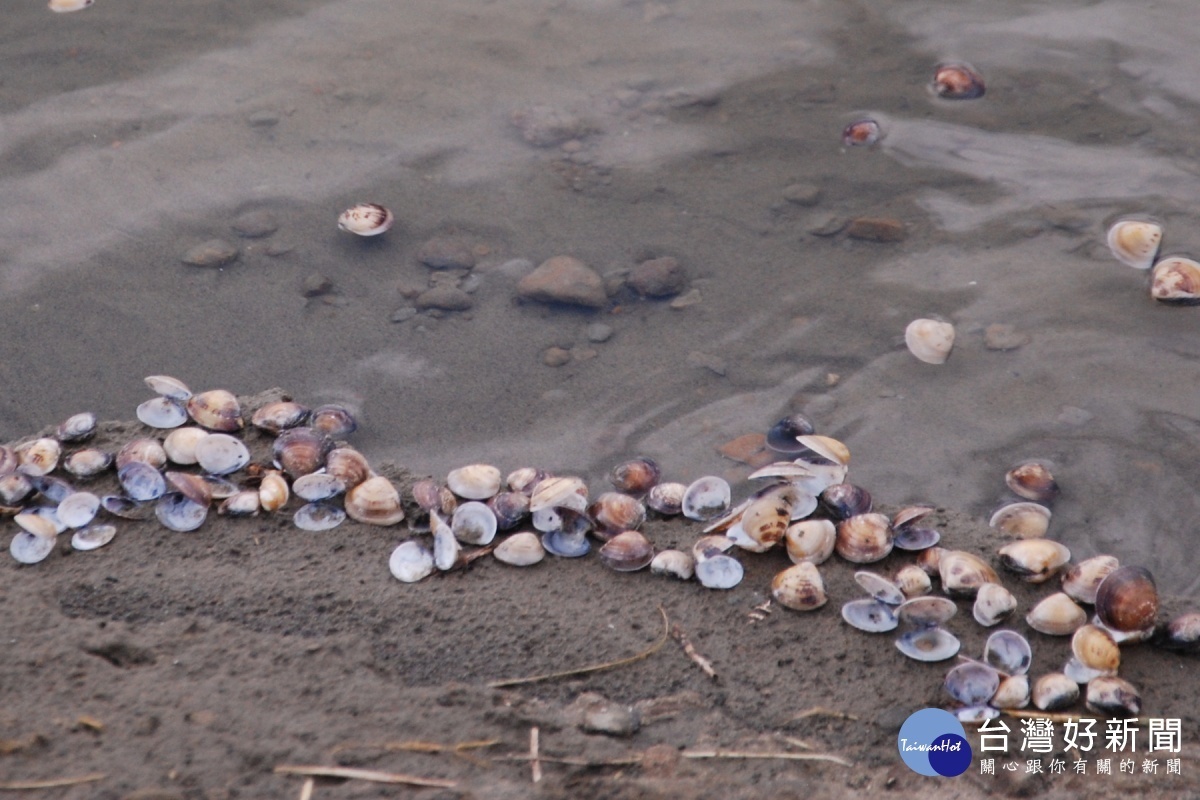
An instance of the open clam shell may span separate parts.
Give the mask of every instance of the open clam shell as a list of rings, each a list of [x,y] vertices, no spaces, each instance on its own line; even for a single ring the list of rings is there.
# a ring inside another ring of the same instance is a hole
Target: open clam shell
[[[872,598],[864,598],[845,603],[842,607],[841,612],[844,621],[853,627],[864,632],[875,633],[887,632],[896,629],[900,623],[893,607]]]
[[[462,543],[481,546],[490,544],[494,538],[498,529],[498,520],[490,507],[478,501],[469,501],[460,505],[454,510],[451,520],[451,528],[456,538]]]
[[[56,546],[56,535],[45,535],[31,532],[27,530],[21,530],[16,533],[10,542],[10,554],[19,564],[34,564],[46,559]]]
[[[896,615],[898,619],[906,624],[921,627],[928,627],[940,625],[948,621],[957,614],[957,605],[948,598],[937,596],[923,596],[904,601],[896,609]]]
[[[706,476],[698,479],[688,486],[681,501],[681,510],[684,516],[695,521],[707,522],[715,519],[723,514],[731,507],[731,490],[727,481],[717,476]]]
[[[1026,674],[1032,663],[1032,649],[1027,639],[1017,632],[1005,629],[992,633],[985,644],[984,657],[985,662],[999,671],[1008,675]]]
[[[897,606],[905,602],[905,594],[897,584],[880,574],[865,570],[861,570],[854,573],[854,580],[873,598],[890,605]]]
[[[929,627],[909,631],[898,637],[895,643],[898,650],[908,657],[918,661],[931,662],[946,660],[957,654],[961,646],[959,640],[951,633],[940,627]]]
[[[93,524],[78,530],[72,535],[71,542],[73,549],[81,551],[88,551],[97,549],[111,542],[116,533],[116,527],[109,524]]]
[[[783,418],[770,428],[766,435],[766,443],[769,448],[782,454],[793,455],[803,452],[806,448],[798,442],[797,437],[809,435],[815,433],[815,427],[811,419],[804,414],[796,413]]]
[[[693,546],[693,556],[695,560],[695,576],[702,585],[711,589],[731,589],[740,583],[744,575],[744,568],[738,560],[727,553],[734,545],[725,536],[705,536],[697,540]]]
[[[207,517],[208,507],[195,502],[180,492],[172,492],[162,495],[155,504],[155,513],[161,524],[171,530],[179,532],[188,532],[193,531],[200,527]]]
[[[141,403],[136,408],[135,413],[139,421],[148,426],[159,429],[168,429],[177,428],[188,421],[188,413],[182,402],[163,396],[157,396]]]
[[[163,375],[152,375],[144,378],[145,384],[154,392],[159,395],[185,403],[192,395],[190,388],[180,380],[171,376]]]
[[[56,514],[59,520],[69,528],[77,529],[85,527],[90,524],[95,517],[100,507],[100,498],[89,492],[76,492],[69,495],[58,504]]]
[[[1005,481],[1009,489],[1024,499],[1045,505],[1054,501],[1059,493],[1059,487],[1047,462],[1039,460],[1031,460],[1020,463],[1007,471]]]
[[[945,676],[943,686],[947,693],[954,699],[966,706],[976,706],[985,704],[990,700],[1000,686],[1001,676],[994,668],[976,661],[966,661],[950,669]]]

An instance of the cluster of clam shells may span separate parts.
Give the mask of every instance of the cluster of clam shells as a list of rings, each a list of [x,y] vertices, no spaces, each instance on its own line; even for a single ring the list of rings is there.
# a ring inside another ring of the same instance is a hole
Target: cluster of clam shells
[[[1200,263],[1185,255],[1170,255],[1159,259],[1164,233],[1163,225],[1153,220],[1140,218],[1124,218],[1115,222],[1108,230],[1107,243],[1113,255],[1124,264],[1139,270],[1149,270],[1149,291],[1152,298],[1165,304],[1186,305],[1200,304]]]

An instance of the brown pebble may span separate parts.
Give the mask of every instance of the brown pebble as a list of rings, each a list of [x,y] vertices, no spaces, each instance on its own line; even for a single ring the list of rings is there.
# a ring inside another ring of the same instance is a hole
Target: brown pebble
[[[631,270],[627,280],[628,285],[641,295],[651,297],[663,297],[677,294],[686,286],[686,277],[682,267],[676,258],[668,256],[643,261]]]
[[[265,254],[270,257],[277,257],[288,254],[294,249],[294,245],[286,242],[273,242],[268,244],[265,250]]]
[[[468,270],[474,267],[476,260],[473,250],[468,244],[458,239],[446,237],[434,237],[423,244],[417,254],[417,259],[424,265],[434,269],[464,269]]]
[[[544,302],[554,302],[600,308],[608,302],[601,277],[583,262],[570,256],[556,256],[547,260],[519,281],[517,288],[519,295],[526,298]]]
[[[449,285],[438,285],[423,292],[414,299],[415,306],[419,309],[439,309],[449,311],[464,311],[473,307],[473,300],[467,293],[456,287]]]
[[[1016,349],[1023,346],[1031,341],[1031,337],[1027,334],[1016,331],[1015,327],[1009,324],[995,323],[987,326],[985,330],[985,347],[990,350],[1004,351]]]
[[[547,366],[554,367],[560,367],[565,365],[571,361],[571,351],[557,346],[548,347],[543,353],[542,358],[543,363]]]
[[[239,235],[245,238],[259,238],[267,236],[278,230],[278,222],[272,213],[264,209],[259,209],[246,212],[238,216],[232,223],[233,230]]]
[[[302,287],[302,294],[306,297],[314,297],[326,294],[333,290],[333,282],[325,275],[318,273],[312,273],[303,280]]]
[[[903,222],[893,218],[881,218],[861,217],[851,221],[846,229],[847,236],[854,239],[884,243],[901,242],[907,237],[907,231]]]
[[[221,239],[212,239],[189,249],[182,257],[182,261],[186,264],[201,267],[221,267],[237,259],[239,252],[237,247]]]
[[[717,449],[720,454],[729,459],[757,468],[764,466],[775,461],[777,456],[766,446],[766,435],[759,433],[750,433],[738,437],[721,445]]]

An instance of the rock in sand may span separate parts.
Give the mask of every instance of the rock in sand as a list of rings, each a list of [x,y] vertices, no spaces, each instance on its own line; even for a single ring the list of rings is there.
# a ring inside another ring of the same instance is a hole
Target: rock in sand
[[[570,256],[556,256],[547,260],[519,281],[517,288],[521,297],[544,302],[555,302],[595,308],[601,308],[608,302],[601,277],[581,261]]]

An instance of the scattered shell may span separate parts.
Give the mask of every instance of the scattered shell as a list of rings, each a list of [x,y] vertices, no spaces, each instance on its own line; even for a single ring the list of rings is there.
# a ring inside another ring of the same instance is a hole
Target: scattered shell
[[[40,476],[47,475],[55,469],[61,454],[61,446],[57,440],[50,438],[40,438],[15,447],[14,452],[18,460],[16,471],[29,476]]]
[[[974,99],[982,96],[985,92],[985,86],[982,76],[967,62],[943,62],[935,66],[931,90],[939,97],[950,99]]]
[[[542,536],[541,541],[545,550],[553,555],[566,558],[576,558],[584,556],[590,551],[590,544],[587,539],[585,530],[564,530],[560,528],[555,530],[548,531]]]
[[[773,580],[771,587],[772,596],[779,604],[791,609],[801,611],[811,611],[823,606],[827,600],[823,581],[816,565],[809,562],[800,562],[778,573]]]
[[[1171,256],[1160,261],[1154,266],[1151,276],[1150,294],[1154,299],[1167,304],[1190,305],[1200,303],[1200,264],[1189,258],[1178,256]]]
[[[452,470],[447,476],[446,485],[458,496],[468,500],[486,500],[499,492],[501,487],[501,474],[499,469],[491,465],[473,464]]]
[[[397,524],[405,518],[398,489],[385,477],[375,476],[347,491],[344,504],[347,515],[357,521],[372,525],[388,526]]]
[[[882,137],[882,131],[879,125],[875,120],[867,118],[852,122],[843,129],[842,136],[843,144],[847,146],[870,146],[876,144]]]
[[[667,575],[682,580],[690,580],[694,575],[695,560],[690,554],[679,550],[669,549],[660,552],[655,555],[650,564],[651,572],[658,575]]]
[[[997,583],[985,583],[978,587],[973,610],[973,616],[980,625],[987,627],[995,625],[1007,618],[1014,612],[1017,606],[1017,601],[1014,595],[1003,586]]]
[[[152,375],[143,379],[146,384],[153,392],[159,395],[183,402],[187,401],[192,395],[190,388],[177,378],[164,375]]]
[[[47,536],[23,530],[16,533],[10,543],[10,553],[17,562],[24,564],[33,564],[44,560],[54,549],[56,545],[56,535]]]
[[[15,506],[21,502],[33,492],[33,486],[28,477],[20,473],[9,473],[0,478],[0,504],[7,506]]]
[[[109,495],[101,498],[101,506],[107,512],[122,519],[141,520],[148,519],[153,513],[153,508],[149,504],[136,501],[124,496]]]
[[[14,521],[24,530],[35,535],[56,536],[66,530],[66,526],[58,519],[55,508],[48,506],[35,506],[26,509],[13,517]]]
[[[933,596],[923,596],[905,601],[898,606],[895,611],[898,620],[912,626],[921,627],[931,627],[947,622],[957,614],[957,605],[947,597]]]
[[[942,364],[948,359],[954,343],[955,331],[952,324],[923,318],[912,321],[907,327],[905,333],[905,342],[910,352],[920,361],[930,364]]]
[[[810,562],[818,565],[825,562],[833,553],[837,537],[836,527],[830,520],[820,519],[810,519],[791,524],[785,534],[785,541],[789,557],[793,563]]]
[[[196,443],[194,452],[199,466],[207,472],[216,475],[226,475],[244,468],[250,461],[250,454],[245,444],[239,439],[224,433],[214,433]]]
[[[61,522],[68,527],[76,529],[82,528],[90,524],[96,515],[100,507],[100,498],[89,492],[76,492],[69,495],[58,504],[56,511],[56,515]]]
[[[164,396],[157,396],[138,405],[135,412],[139,421],[150,427],[161,429],[168,429],[177,428],[188,421],[188,413],[181,402]]]
[[[239,401],[231,392],[221,389],[216,389],[193,395],[186,401],[187,412],[197,424],[212,431],[231,432],[239,430],[244,426]]]
[[[314,472],[299,477],[294,480],[291,488],[297,497],[309,502],[315,502],[330,499],[346,491],[346,485],[341,479],[327,472]]]
[[[940,553],[938,560],[938,570],[943,590],[949,595],[957,597],[975,597],[980,586],[986,583],[1001,583],[996,571],[979,557],[966,551],[948,550]]]
[[[534,533],[526,531],[513,534],[497,545],[493,552],[494,557],[501,562],[514,566],[530,566],[543,560],[545,556],[545,550],[538,536]]]
[[[88,448],[74,452],[61,463],[65,471],[78,478],[88,478],[93,477],[107,470],[112,466],[114,458],[112,454],[93,448]]]
[[[870,493],[864,488],[850,483],[839,483],[828,486],[820,493],[819,500],[820,504],[834,520],[843,520],[852,516],[869,513],[872,509],[872,499]]]
[[[1070,561],[1070,551],[1063,544],[1047,539],[1024,539],[1012,542],[999,549],[999,554],[1002,565],[1020,576],[1028,583],[1042,583],[1049,579]]]
[[[1039,677],[1033,685],[1031,695],[1034,706],[1043,711],[1056,711],[1068,708],[1078,700],[1080,692],[1079,686],[1076,682],[1060,672],[1052,672]]]
[[[207,505],[198,504],[179,492],[171,492],[161,496],[155,504],[155,513],[161,524],[169,529],[179,532],[187,532],[195,530],[201,526],[206,518],[208,509]]]
[[[695,575],[698,581],[707,588],[718,589],[730,589],[740,583],[744,575],[744,569],[739,561],[726,553],[733,547],[733,542],[722,536],[704,536],[694,543],[692,552],[695,563]]]
[[[522,492],[510,491],[499,493],[486,502],[496,516],[499,530],[509,530],[517,526],[529,516],[530,497]],[[453,494],[446,488],[445,495],[454,500]]]
[[[270,470],[263,475],[259,488],[260,505],[263,511],[270,513],[278,510],[284,507],[288,501],[290,495],[288,483],[281,472],[274,470]]]
[[[1108,575],[1119,567],[1118,559],[1110,555],[1098,555],[1072,565],[1068,565],[1062,576],[1062,590],[1078,602],[1092,604],[1096,603],[1096,595],[1099,585]]]
[[[932,589],[932,583],[930,577],[925,571],[915,564],[907,564],[896,573],[894,581],[906,598],[912,598],[928,594]]]
[[[88,526],[78,530],[72,535],[71,544],[74,550],[85,551],[97,549],[112,541],[116,533],[116,527],[108,524],[97,524]]]
[[[804,445],[800,444],[797,437],[810,435],[815,432],[815,426],[810,418],[802,414],[796,413],[783,418],[773,426],[766,435],[766,443],[771,449],[784,454],[793,455],[798,455],[807,449]]]
[[[785,487],[770,492],[750,502],[742,513],[740,521],[726,534],[740,546],[753,552],[764,552],[780,542],[791,522],[791,501],[795,496],[795,492]]]
[[[936,546],[920,551],[917,555],[915,564],[932,577],[936,575],[940,577],[941,556],[948,552],[954,552],[941,547]]]
[[[1073,656],[1084,666],[1102,675],[1112,676],[1116,674],[1120,665],[1120,648],[1113,638],[1105,629],[1092,625],[1084,625],[1074,632],[1071,644]]]
[[[1123,566],[1114,570],[1102,581],[1097,589],[1095,607],[1100,620],[1109,628],[1123,632],[1136,632],[1153,628],[1159,607],[1159,598],[1154,580],[1150,572],[1143,567],[1133,566]]]
[[[1002,673],[1009,675],[1014,675],[1027,673],[1032,662],[1032,649],[1027,639],[1017,632],[1010,630],[998,630],[990,635],[985,645],[984,654],[985,662]]]
[[[211,434],[205,429],[197,427],[187,427],[174,429],[165,438],[161,446],[167,458],[172,462],[179,465],[189,465],[197,463],[197,458],[195,453],[197,445]]]
[[[722,515],[731,507],[731,490],[727,481],[717,476],[706,476],[698,479],[688,486],[682,499],[681,508],[683,515],[689,519],[704,522],[710,521]]]
[[[654,557],[654,547],[642,533],[632,530],[627,530],[616,535],[601,547],[598,554],[602,563],[615,571],[635,571],[647,567]]]
[[[1125,716],[1137,716],[1141,709],[1141,698],[1136,688],[1129,682],[1118,677],[1098,677],[1088,683],[1085,703],[1087,709],[1094,712]]]
[[[0,476],[4,476],[15,472],[19,464],[19,460],[14,450],[6,445],[0,445]]]
[[[818,435],[802,435],[797,437],[797,441],[806,449],[797,456],[797,461],[808,462],[819,465],[822,461],[843,467],[847,467],[850,460],[850,451],[844,443],[831,437]]]
[[[673,482],[655,484],[646,495],[646,505],[658,513],[665,516],[672,516],[681,513],[683,499],[688,487],[681,483]]]
[[[624,462],[613,467],[609,474],[609,480],[617,491],[640,496],[645,494],[658,483],[661,476],[661,471],[656,462],[652,459],[645,457],[639,457]]]
[[[1034,630],[1049,635],[1070,635],[1087,622],[1087,613],[1067,595],[1060,592],[1048,596],[1035,605],[1026,616],[1026,621]]]
[[[1177,616],[1168,623],[1163,632],[1162,645],[1167,648],[1184,652],[1194,652],[1200,648],[1200,613],[1194,612],[1188,612]]]
[[[905,601],[905,596],[902,590],[895,583],[878,573],[863,570],[855,572],[854,579],[872,598],[891,605],[899,605]]]
[[[1034,502],[1019,502],[1005,505],[997,510],[988,521],[991,527],[1009,535],[1024,539],[1042,538],[1046,535],[1051,517],[1051,512],[1049,508]]]
[[[428,548],[417,542],[411,540],[402,543],[394,549],[389,558],[389,570],[394,577],[403,582],[410,583],[416,583],[434,572],[434,557]]]
[[[838,554],[843,558],[854,563],[872,563],[883,559],[892,551],[893,539],[890,520],[886,515],[873,513],[852,516],[838,524],[835,548]]]
[[[307,421],[310,411],[307,407],[293,401],[281,400],[267,403],[256,410],[251,417],[251,424],[257,428],[276,435],[285,430],[303,425]]]
[[[1163,239],[1163,229],[1161,225],[1148,220],[1122,219],[1112,225],[1107,234],[1107,243],[1114,256],[1123,263],[1136,269],[1147,270],[1153,265]]]
[[[217,509],[218,515],[237,517],[247,517],[257,515],[261,507],[259,491],[250,489],[237,492],[224,500]]]
[[[345,511],[341,509],[323,502],[313,502],[305,505],[298,509],[293,516],[293,523],[299,529],[312,532],[319,532],[333,529],[342,523],[347,515]]]
[[[364,455],[356,449],[349,447],[337,447],[328,451],[324,459],[325,471],[343,482],[347,490],[359,484],[375,475]],[[329,442],[326,437],[323,442]]]
[[[56,13],[67,13],[82,10],[93,5],[94,0],[49,0],[48,6],[50,10]]]
[[[56,430],[56,437],[59,441],[64,443],[84,441],[94,435],[97,425],[97,416],[91,412],[81,412],[70,417],[59,425]]]
[[[131,461],[118,470],[118,479],[126,494],[135,501],[146,501],[158,499],[166,492],[166,483],[162,474],[152,466],[144,462],[138,461]]]
[[[1024,499],[1043,504],[1051,503],[1058,496],[1059,488],[1048,464],[1044,461],[1032,460],[1021,463],[1007,471],[1005,481],[1009,489]]]
[[[538,483],[551,476],[543,470],[531,467],[524,467],[513,471],[506,478],[506,484],[512,490],[530,495]]]
[[[954,635],[939,627],[929,627],[906,632],[899,637],[895,643],[900,652],[912,659],[925,662],[932,662],[946,660],[957,654],[961,646],[959,641]]]
[[[309,419],[309,425],[315,429],[335,439],[343,438],[358,429],[357,420],[351,411],[343,406],[334,404],[326,404],[312,410]]]
[[[63,479],[50,475],[45,476],[29,476],[28,480],[32,487],[44,498],[54,503],[61,503],[68,496],[76,491],[75,487]]]
[[[454,510],[451,520],[451,529],[457,539],[462,543],[481,546],[489,544],[494,539],[498,526],[495,514],[486,504],[476,501],[469,501],[460,505]]]
[[[864,598],[848,602],[842,606],[841,613],[844,621],[856,629],[871,633],[887,632],[895,629],[900,624],[893,607],[870,598]]]
[[[351,485],[342,474],[328,467],[326,460],[333,448],[333,442],[328,436],[309,427],[298,427],[283,431],[273,442],[273,455],[276,462],[285,473],[294,479],[319,470],[322,466],[326,466],[327,471],[343,479],[347,486]]]
[[[337,224],[339,229],[362,236],[374,236],[386,232],[394,224],[394,217],[391,211],[381,205],[373,203],[360,203],[345,210],[338,218]]]
[[[894,531],[893,543],[895,548],[911,552],[927,550],[940,543],[941,533],[935,529],[926,527],[918,527],[910,524]]]
[[[991,705],[999,709],[1016,709],[1028,707],[1031,694],[1029,676],[1023,673],[1010,675],[1003,677],[997,690],[991,699]]]
[[[156,469],[164,468],[168,460],[166,452],[163,446],[157,439],[149,438],[139,438],[129,442],[117,452],[115,460],[118,471],[131,462],[141,462],[147,464]]]
[[[1000,685],[1001,678],[995,669],[985,664],[974,661],[967,661],[954,667],[947,672],[943,685],[948,694],[954,699],[966,706],[976,706],[985,704],[996,692]]]
[[[595,527],[595,531],[600,538],[609,539],[624,531],[636,529],[644,522],[646,514],[645,506],[633,496],[616,492],[604,492],[587,508],[587,512]]]
[[[450,526],[435,512],[431,512],[430,517],[433,536],[433,557],[435,566],[441,571],[447,571],[463,565],[462,549]]]

